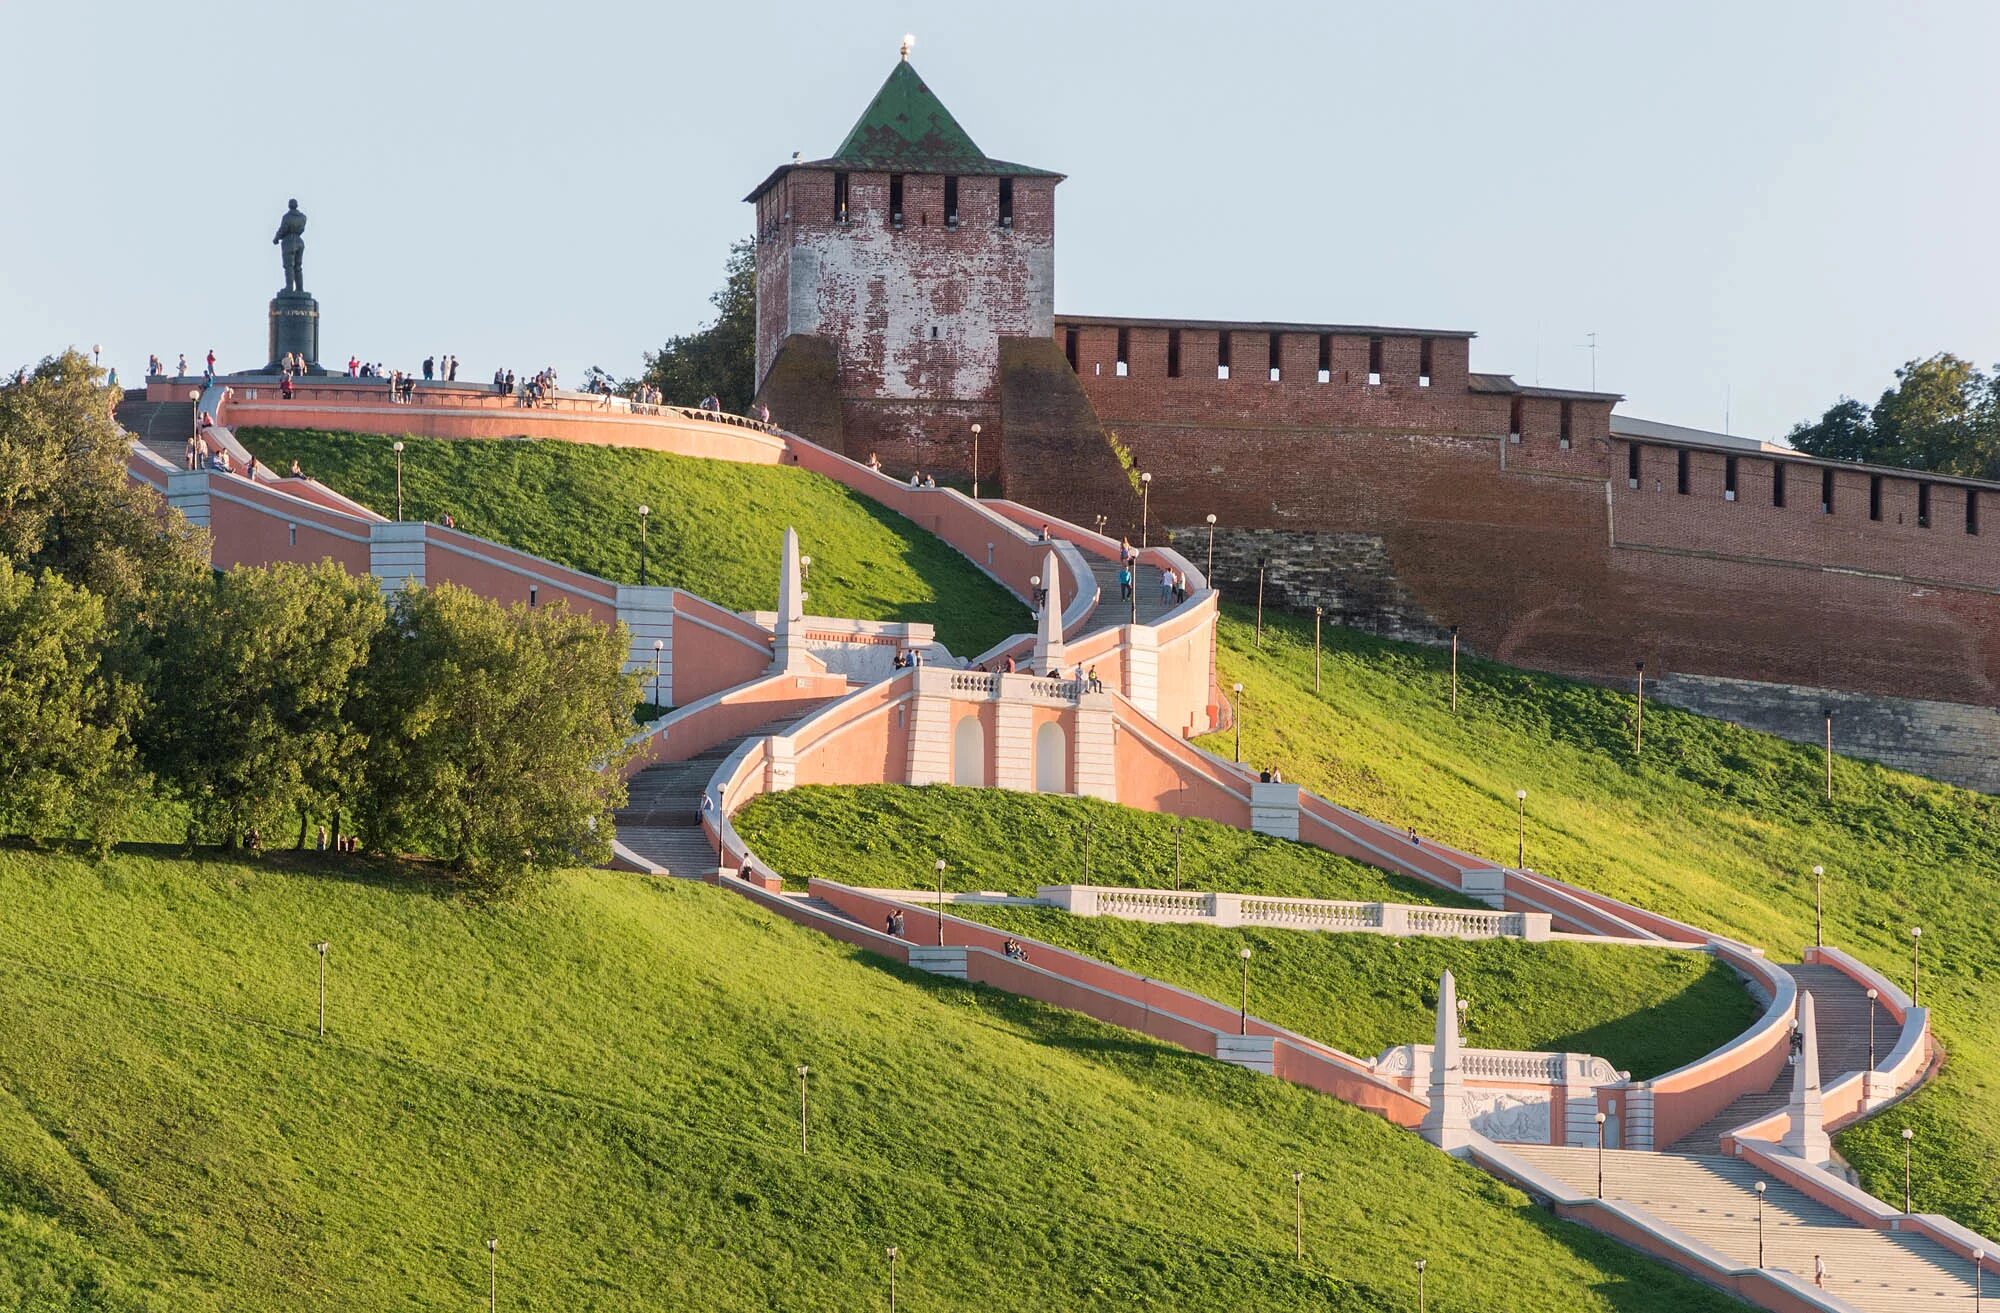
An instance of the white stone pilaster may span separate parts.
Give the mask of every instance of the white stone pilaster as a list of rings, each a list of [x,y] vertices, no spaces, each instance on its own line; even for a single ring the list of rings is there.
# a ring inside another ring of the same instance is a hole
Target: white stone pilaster
[[[1115,802],[1117,798],[1115,756],[1115,730],[1110,694],[1083,694],[1077,702],[1072,748],[1074,755],[1071,770],[1074,792],[1079,795]]]
[[[1256,832],[1293,840],[1299,837],[1300,793],[1299,786],[1287,783],[1260,783],[1252,784],[1251,809],[1251,829]]]
[[[773,736],[768,740],[765,773],[766,790],[773,793],[785,791],[796,785],[796,758],[793,740],[787,735]]]
[[[190,524],[206,529],[211,525],[210,476],[207,470],[171,471],[167,478],[166,499],[172,508],[181,512]]]
[[[1031,792],[1034,788],[1033,729],[1032,708],[1027,702],[1002,699],[995,702],[994,765],[994,782],[996,787]]]
[[[952,699],[949,684],[949,672],[926,667],[917,669],[914,679],[916,692],[909,704],[908,784],[948,784],[951,780],[951,723]]]
[[[408,581],[423,586],[426,582],[426,524],[422,522],[387,522],[370,524],[370,573],[378,580],[384,593],[391,594],[401,591]]]
[[[1157,631],[1149,625],[1127,626],[1123,627],[1128,640],[1123,652],[1121,692],[1148,717],[1158,719],[1158,658]]]
[[[616,608],[619,621],[625,624],[630,634],[627,669],[641,672],[646,676],[641,696],[660,705],[673,705],[672,663],[673,588],[665,586],[637,586],[619,585],[616,591]],[[655,640],[662,644],[658,654],[658,677],[655,681]],[[654,695],[657,682],[658,696]]]
[[[1824,1129],[1813,995],[1802,989],[1798,995],[1796,1016],[1801,1042],[1796,1054],[1791,1095],[1788,1104],[1788,1128],[1781,1142],[1783,1148],[1809,1162],[1824,1163],[1831,1157],[1830,1139]]]
[[[1215,1056],[1217,1060],[1268,1075],[1274,1075],[1275,1055],[1275,1038],[1268,1035],[1241,1036],[1223,1033],[1217,1035]]]
[[[1471,1132],[1465,1098],[1462,1048],[1458,1027],[1455,980],[1450,970],[1441,974],[1429,1086],[1429,1104],[1419,1130],[1426,1140],[1452,1153],[1463,1153],[1469,1146]]]

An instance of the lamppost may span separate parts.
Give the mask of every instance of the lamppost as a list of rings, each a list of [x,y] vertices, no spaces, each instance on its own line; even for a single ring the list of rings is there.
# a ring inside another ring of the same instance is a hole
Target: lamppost
[[[1101,514],[1094,515],[1095,530],[1101,537],[1108,522],[1108,516]]]
[[[1525,800],[1527,793],[1525,789],[1517,788],[1515,795],[1519,812],[1519,843],[1517,853],[1517,868],[1525,870]]]
[[[1905,1151],[1905,1171],[1904,1212],[1906,1216],[1912,1214],[1911,1164],[1914,1130],[1907,1126],[1900,1131]]]
[[[1319,692],[1321,688],[1321,631],[1323,612],[1323,608],[1316,605],[1314,609],[1315,623],[1315,693]]]
[[[1595,1115],[1597,1142],[1597,1196],[1600,1201],[1604,1198],[1604,1158],[1606,1114],[1600,1110]]]
[[[1305,1174],[1302,1170],[1294,1170],[1291,1174],[1295,1189],[1295,1260],[1302,1260],[1302,1184]]]
[[[1180,887],[1181,879],[1182,839],[1184,824],[1178,817],[1173,825],[1174,845],[1174,869],[1173,886],[1177,891]]]
[[[980,437],[982,430],[982,425],[976,422],[971,425],[973,444],[972,477],[972,498],[977,501],[979,495],[979,457]]]
[[[489,1259],[489,1313],[495,1313],[497,1306],[497,1236],[488,1239]]]
[[[1256,623],[1255,630],[1256,646],[1261,650],[1262,614],[1263,610],[1264,584],[1267,558],[1260,556],[1257,561],[1258,573],[1256,608]]]
[[[1913,949],[1913,974],[1912,1005],[1920,1005],[1921,970],[1920,951],[1922,932],[1920,927],[1913,927],[1910,932]]]
[[[897,1264],[899,1257],[899,1249],[895,1246],[890,1246],[885,1249],[889,1268],[889,1283],[890,1313],[895,1313],[897,1298]]]
[[[1240,1034],[1247,1037],[1247,1000],[1249,963],[1252,956],[1252,950],[1246,946],[1239,950],[1242,975],[1242,989],[1240,1011]]]
[[[1823,920],[1822,887],[1824,871],[1823,865],[1815,864],[1812,869],[1814,880],[1815,904],[1815,947],[1823,947]]]
[[[1096,817],[1093,815],[1086,818],[1084,826],[1083,859],[1083,881],[1087,886],[1090,882],[1092,850]]]
[[[1979,1313],[1983,1306],[1983,1266],[1986,1256],[1984,1249],[1975,1249],[1972,1255],[1974,1265],[1975,1285],[1975,1313]]]
[[[808,578],[812,562],[812,557],[808,554],[801,556],[800,561],[802,583]]]
[[[944,916],[943,912],[944,896],[944,874],[948,863],[940,856],[935,862],[935,867],[937,898],[936,912],[937,926],[937,943],[941,948],[944,944]]]
[[[1140,477],[1142,496],[1142,550],[1148,546],[1149,518],[1149,499],[1150,485],[1153,475],[1149,472],[1141,472]]]
[[[1215,526],[1218,520],[1214,513],[1208,513],[1205,518],[1208,534],[1207,571],[1205,576],[1210,587],[1214,588],[1213,571],[1213,554]]]
[[[1640,660],[1635,662],[1635,669],[1637,673],[1635,720],[1635,754],[1643,750],[1644,677],[1645,669],[1645,662]]]
[[[319,1037],[324,1038],[326,1031],[326,974],[327,956],[330,946],[328,941],[320,941],[311,945],[319,957],[319,997],[318,1020]]]
[[[1418,1280],[1419,1308],[1419,1313],[1424,1313],[1425,1305],[1425,1275],[1427,1267],[1427,1260],[1419,1259],[1414,1264]]]
[[[1827,706],[1823,711],[1825,727],[1824,766],[1825,774],[1825,794],[1827,802],[1831,803],[1833,796],[1833,765],[1832,742],[1833,709]]]
[[[641,532],[639,582],[641,587],[647,586],[647,547],[648,537],[647,530],[651,509],[649,505],[642,503],[637,508]]]
[[[802,1154],[808,1153],[808,1091],[810,1068],[808,1064],[799,1064],[795,1069],[800,1085],[801,1111],[801,1148]]]
[[[1872,1072],[1875,1065],[1875,1024],[1876,1004],[1879,994],[1877,989],[1872,987],[1865,992],[1869,1003],[1869,1028],[1868,1069]]]
[[[1452,625],[1450,629],[1451,645],[1450,674],[1450,708],[1452,715],[1456,714],[1458,682],[1459,625]]]
[[[1041,586],[1041,575],[1031,575],[1031,596],[1034,609],[1038,614],[1042,606],[1044,598]]]
[[[1765,1267],[1764,1214],[1764,1202],[1767,1186],[1766,1181],[1760,1180],[1755,1183],[1755,1190],[1757,1198],[1758,1265],[1760,1269]]]
[[[405,445],[400,439],[391,444],[396,457],[397,520],[400,523],[403,519],[404,498],[403,493],[403,453],[405,449]]]
[[[1233,686],[1235,701],[1233,720],[1234,724],[1234,760],[1240,764],[1241,758],[1241,724],[1243,713],[1243,697],[1244,687],[1241,682],[1235,682]]]

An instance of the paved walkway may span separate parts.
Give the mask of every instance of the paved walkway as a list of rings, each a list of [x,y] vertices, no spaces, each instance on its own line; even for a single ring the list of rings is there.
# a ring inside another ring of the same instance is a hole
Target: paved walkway
[[[705,786],[726,758],[748,740],[785,732],[804,717],[794,717],[769,723],[712,747],[688,759],[648,766],[628,781],[628,804],[614,815],[617,839],[633,854],[655,865],[657,874],[700,879],[716,867],[717,855],[701,826],[700,802]]]
[[[1131,602],[1120,598],[1118,579],[1119,565],[1116,560],[1086,554],[1085,558],[1099,586],[1101,600],[1086,625],[1093,630],[1128,623],[1131,618]],[[1156,567],[1141,564],[1137,569],[1138,619],[1140,623],[1150,623],[1171,610],[1176,603],[1161,601],[1160,586],[1162,571]]]
[[[1816,1017],[1815,1024],[1822,1089],[1846,1073],[1863,1070],[1869,1066],[1869,1010],[1874,1007],[1878,1059],[1895,1044],[1900,1029],[1887,1011],[1866,999],[1865,987],[1831,966],[1788,965],[1784,968],[1795,978],[1801,990],[1813,995]],[[1711,1119],[1667,1147],[1668,1152],[1688,1154],[1715,1154],[1719,1149],[1722,1134],[1783,1108],[1789,1100],[1794,1072],[1790,1065],[1781,1070],[1769,1090],[1742,1096]]]
[[[186,445],[194,430],[193,405],[187,401],[147,402],[143,389],[128,390],[114,413],[118,423],[127,430],[144,446],[177,470],[186,465]]]
[[[1789,1186],[1764,1177],[1768,1183],[1763,1205],[1764,1264],[1812,1281],[1816,1255],[1826,1263],[1826,1292],[1870,1313],[1909,1313],[1916,1310],[1971,1310],[1973,1297],[1972,1265],[1928,1239],[1911,1234],[1864,1229]],[[1758,1204],[1754,1185],[1763,1175],[1747,1161],[1722,1157],[1612,1150],[1605,1153],[1604,1196],[1633,1206],[1743,1265],[1758,1263]],[[1596,1150],[1509,1145],[1506,1150],[1587,1195],[1596,1192]]]

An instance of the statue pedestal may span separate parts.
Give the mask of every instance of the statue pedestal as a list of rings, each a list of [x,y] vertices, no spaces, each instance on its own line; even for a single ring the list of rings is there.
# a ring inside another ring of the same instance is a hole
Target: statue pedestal
[[[285,354],[292,353],[303,356],[307,363],[306,374],[325,374],[319,363],[319,309],[315,298],[301,291],[281,291],[271,301],[269,307],[269,361],[263,372],[279,374]]]

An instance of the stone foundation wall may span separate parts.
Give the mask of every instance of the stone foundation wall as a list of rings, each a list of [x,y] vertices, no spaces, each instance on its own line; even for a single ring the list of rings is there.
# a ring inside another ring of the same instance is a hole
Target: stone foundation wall
[[[2000,709],[1932,700],[1856,694],[1803,686],[1694,675],[1671,675],[1647,679],[1648,698],[1803,743],[1823,744],[1825,732],[1824,711],[1833,710],[1833,745],[1837,752],[1988,793],[2000,793]]]
[[[1422,642],[1446,641],[1449,627],[1437,622],[1396,575],[1385,538],[1371,533],[1270,530],[1218,530],[1214,539],[1214,583],[1232,601],[1251,603],[1256,599],[1258,558],[1265,558],[1265,607],[1309,613],[1316,606],[1323,608],[1325,621],[1393,638]],[[1198,565],[1207,565],[1207,525],[1170,525],[1175,548]]]

